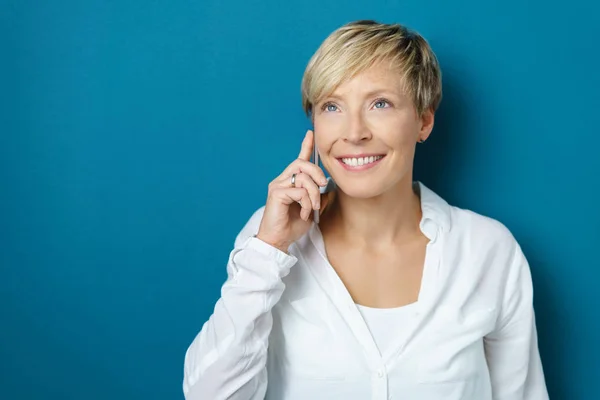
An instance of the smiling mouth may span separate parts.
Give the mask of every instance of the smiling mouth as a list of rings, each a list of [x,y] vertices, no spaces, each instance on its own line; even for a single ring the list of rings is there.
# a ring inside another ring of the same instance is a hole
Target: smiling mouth
[[[348,172],[355,173],[361,173],[364,171],[375,169],[382,161],[386,156],[384,153],[383,155],[368,155],[360,157],[346,157],[336,158],[342,168]]]
[[[375,156],[372,156],[352,158],[339,158],[338,160],[345,165],[349,167],[355,167],[364,166],[375,163],[385,157],[384,155],[379,155]]]

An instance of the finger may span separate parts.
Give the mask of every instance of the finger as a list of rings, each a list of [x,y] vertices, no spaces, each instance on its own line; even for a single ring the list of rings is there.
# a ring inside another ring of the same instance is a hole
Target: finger
[[[327,180],[323,171],[320,167],[308,161],[297,159],[288,166],[276,180],[287,183],[290,183],[292,174],[297,173],[295,174],[303,173],[307,174],[312,178],[314,182],[320,186],[327,186]]]
[[[277,188],[273,193],[282,203],[286,205],[290,205],[294,203],[299,203],[301,207],[301,218],[307,221],[309,217],[312,210],[311,204],[312,204],[307,191],[305,188]]]
[[[312,209],[317,210],[320,208],[320,191],[318,186],[310,176],[304,173],[296,175],[295,188],[305,188],[308,192],[310,200],[312,205]]]
[[[314,139],[314,133],[312,130],[308,130],[302,143],[301,149],[298,158],[302,160],[309,161],[311,157],[313,149]]]

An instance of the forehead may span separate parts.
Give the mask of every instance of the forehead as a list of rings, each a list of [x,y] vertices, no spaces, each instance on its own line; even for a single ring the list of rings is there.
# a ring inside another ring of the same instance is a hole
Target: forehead
[[[370,93],[374,91],[384,91],[394,93],[400,96],[404,94],[402,77],[398,70],[393,68],[386,63],[380,63],[371,66],[343,82],[335,88],[331,95],[341,97],[352,94],[357,94]]]

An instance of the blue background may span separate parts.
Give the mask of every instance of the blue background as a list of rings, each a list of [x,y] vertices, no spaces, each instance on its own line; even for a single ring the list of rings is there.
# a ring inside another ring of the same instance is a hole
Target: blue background
[[[598,128],[600,7],[590,0],[562,2],[505,0],[501,2],[393,1],[264,1],[253,3],[242,1],[12,1],[0,0],[0,399],[180,399],[184,352],[211,312],[225,277],[225,265],[236,234],[254,210],[264,203],[267,184],[296,156],[308,122],[301,110],[299,86],[305,65],[324,37],[345,22],[368,18],[403,23],[425,35],[436,51],[444,72],[444,96],[432,138],[417,150],[416,177],[454,204],[497,218],[513,231],[530,261],[534,280],[540,346],[551,399],[600,399],[600,312],[598,244],[600,238]]]

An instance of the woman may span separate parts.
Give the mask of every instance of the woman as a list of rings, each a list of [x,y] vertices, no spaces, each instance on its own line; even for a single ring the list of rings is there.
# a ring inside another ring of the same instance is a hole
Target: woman
[[[302,82],[303,107],[312,120],[315,132],[308,131],[298,158],[270,184],[266,204],[253,215],[238,236],[227,267],[228,277],[213,313],[186,353],[184,391],[187,399],[444,399],[516,399],[539,400],[548,398],[538,349],[532,299],[532,285],[528,263],[513,236],[500,222],[450,205],[420,182],[413,182],[413,162],[416,143],[425,141],[433,129],[435,112],[441,99],[441,75],[437,60],[425,39],[399,25],[380,24],[373,21],[359,21],[345,25],[330,35],[310,60]],[[309,161],[315,140],[323,164],[336,185],[328,184],[323,171]],[[313,223],[314,209],[320,213],[320,223]]]

